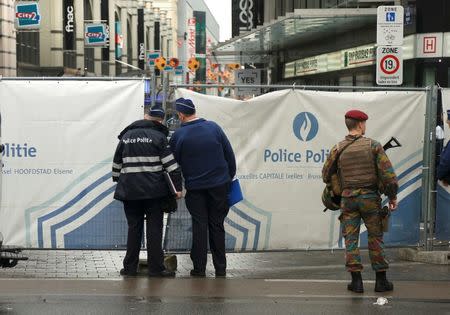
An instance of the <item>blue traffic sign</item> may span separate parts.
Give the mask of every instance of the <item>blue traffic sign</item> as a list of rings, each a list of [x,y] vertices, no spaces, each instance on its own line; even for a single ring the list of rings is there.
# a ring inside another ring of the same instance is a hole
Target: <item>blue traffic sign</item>
[[[387,12],[386,15],[386,22],[395,22],[396,20],[396,13],[394,12]]]

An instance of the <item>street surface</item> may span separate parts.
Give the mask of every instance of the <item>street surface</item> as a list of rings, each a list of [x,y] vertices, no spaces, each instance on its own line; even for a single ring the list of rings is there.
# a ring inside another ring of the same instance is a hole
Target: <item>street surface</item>
[[[176,279],[157,279],[145,277],[145,266],[137,278],[123,278],[118,275],[124,251],[25,251],[31,260],[19,263],[17,268],[0,270],[0,314],[215,314],[430,314],[450,314],[450,265],[433,265],[398,260],[396,248],[387,251],[392,266],[387,276],[394,281],[395,291],[386,294],[374,293],[374,275],[367,263],[363,273],[365,294],[355,294],[346,290],[349,277],[343,267],[343,251],[283,252],[229,254],[228,279],[215,279],[212,266],[208,266],[207,279],[195,279],[188,277],[191,266],[188,254],[178,255],[178,271]],[[374,304],[380,296],[387,298],[387,305]],[[368,253],[363,250],[363,262],[368,263]]]

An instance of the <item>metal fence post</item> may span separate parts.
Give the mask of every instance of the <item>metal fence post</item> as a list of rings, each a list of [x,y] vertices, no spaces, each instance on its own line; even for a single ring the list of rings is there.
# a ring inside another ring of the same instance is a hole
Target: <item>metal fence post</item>
[[[163,76],[162,89],[162,107],[165,111],[166,109],[167,99],[170,88],[169,85],[169,72],[167,72],[165,71]]]
[[[427,92],[427,104],[426,108],[424,141],[423,164],[422,203],[422,207],[424,223],[424,243],[426,251],[432,250],[434,217],[433,204],[433,199],[432,190],[433,192],[435,161],[434,157],[435,151],[435,135],[436,125],[437,103],[437,87],[433,85]]]
[[[154,108],[156,100],[156,73],[154,67],[152,67],[151,76],[151,86],[150,90],[151,104],[151,108]]]
[[[431,159],[429,177],[430,177],[429,188],[428,202],[429,210],[429,231],[430,241],[429,250],[433,250],[434,229],[435,225],[436,215],[436,190],[434,189],[436,182],[435,174],[436,160],[436,135],[437,117],[438,95],[439,90],[437,86],[433,86],[431,93],[431,117],[429,118],[431,126],[430,161]]]

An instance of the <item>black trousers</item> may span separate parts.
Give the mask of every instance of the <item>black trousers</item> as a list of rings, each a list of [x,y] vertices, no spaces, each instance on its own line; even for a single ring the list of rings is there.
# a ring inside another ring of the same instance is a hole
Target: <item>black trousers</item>
[[[151,273],[158,273],[164,270],[164,256],[162,248],[163,213],[160,207],[160,199],[146,199],[144,200],[138,200],[124,201],[124,207],[128,225],[127,249],[123,264],[125,270],[133,272],[137,270],[143,233],[144,215],[146,216],[146,223],[147,235],[146,233],[147,247],[148,271]]]
[[[229,211],[228,198],[229,184],[225,184],[214,188],[199,190],[188,190],[185,199],[187,208],[192,217],[192,225],[193,239],[191,252],[190,256],[193,262],[194,270],[203,271],[206,269],[207,257],[207,251],[208,239],[215,269],[222,271],[226,270],[225,239],[224,221]]]

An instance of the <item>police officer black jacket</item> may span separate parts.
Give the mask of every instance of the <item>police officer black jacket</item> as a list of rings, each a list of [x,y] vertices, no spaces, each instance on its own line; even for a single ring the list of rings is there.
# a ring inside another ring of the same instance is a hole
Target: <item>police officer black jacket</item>
[[[168,186],[164,178],[163,172],[168,171],[178,192],[182,190],[182,186],[181,171],[170,150],[167,139],[168,133],[168,128],[158,122],[150,120],[140,120],[134,122],[123,130],[118,137],[120,141],[118,145],[114,156],[112,173],[113,181],[117,182],[114,198],[118,200],[131,200],[154,199],[168,196],[170,193]]]

